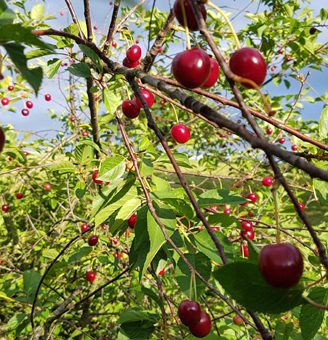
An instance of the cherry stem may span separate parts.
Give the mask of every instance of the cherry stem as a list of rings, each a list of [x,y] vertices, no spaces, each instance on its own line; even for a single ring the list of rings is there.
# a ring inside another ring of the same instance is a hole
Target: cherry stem
[[[194,285],[194,296],[195,294],[194,299],[196,302],[197,300],[197,290],[196,281],[196,277],[194,272],[191,273]]]
[[[206,4],[211,7],[217,10],[223,17],[226,21],[231,30],[236,42],[238,49],[241,49],[241,45],[239,39],[233,26],[231,22],[224,12],[217,6],[213,3],[211,1],[207,1]]]
[[[179,120],[175,106],[176,105],[172,105],[174,104],[170,102],[171,105],[175,114],[177,122],[179,125]]]
[[[316,281],[308,285],[306,285],[304,289],[307,289],[317,284],[322,281],[322,280],[327,279],[327,274],[325,275]]]
[[[191,271],[190,286],[189,298],[190,302],[192,299],[192,290],[193,276],[194,273],[195,272]]]
[[[187,23],[187,18],[186,14],[183,0],[179,0],[180,2],[181,7],[182,11],[183,18],[185,31],[186,35],[187,49],[190,50],[191,48],[189,33],[189,29]]]
[[[249,79],[234,75],[233,78],[234,81],[240,83],[247,83],[249,84],[258,91],[261,97],[261,98],[265,105],[269,116],[270,117],[274,115],[275,115],[275,111],[272,110],[266,98],[262,92],[259,86],[253,81]]]
[[[186,32],[186,30],[184,28],[174,25],[172,27],[173,30],[178,31]],[[199,44],[193,35],[189,32],[189,37],[191,37],[191,38],[197,47],[200,48],[200,45]],[[164,40],[163,43],[164,45]]]
[[[276,180],[273,185],[272,193],[273,195],[274,204],[275,214],[276,228],[277,232],[276,237],[276,243],[279,244],[280,242],[280,236],[279,217],[279,204],[277,195],[277,191],[279,186],[279,182],[280,181]]]
[[[326,305],[322,305],[318,303],[317,303],[311,299],[305,296],[303,296],[303,300],[304,299],[310,303],[312,305],[320,309],[323,309],[328,310],[328,306]]]

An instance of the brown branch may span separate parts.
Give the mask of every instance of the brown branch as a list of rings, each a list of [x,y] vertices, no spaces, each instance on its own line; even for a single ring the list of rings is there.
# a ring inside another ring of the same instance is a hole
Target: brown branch
[[[104,46],[103,52],[107,57],[110,45],[114,32],[116,22],[120,4],[120,2],[115,1],[112,16],[111,21],[106,39],[103,42],[99,47],[100,51]]]
[[[171,29],[173,20],[174,20],[174,13],[172,8],[163,27],[159,32],[152,47],[151,48],[147,53],[144,59],[140,63],[143,70],[148,73],[156,57],[166,35],[169,30]]]
[[[93,33],[92,28],[90,15],[90,11],[89,0],[84,0],[84,14],[86,22],[87,30],[87,40],[90,42],[92,42],[93,38]]]
[[[75,13],[74,9],[70,0],[65,0],[66,3],[71,14],[72,18],[74,22],[78,27],[79,31],[79,35],[82,40],[83,38],[83,33],[81,28],[77,17]]]

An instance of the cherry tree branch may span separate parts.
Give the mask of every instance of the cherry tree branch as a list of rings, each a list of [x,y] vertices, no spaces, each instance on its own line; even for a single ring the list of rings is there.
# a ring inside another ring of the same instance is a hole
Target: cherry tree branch
[[[66,3],[71,14],[72,18],[74,22],[78,27],[79,31],[79,35],[82,40],[83,38],[83,33],[81,28],[77,17],[75,13],[74,9],[70,0],[65,0]]]
[[[89,0],[84,0],[84,14],[86,22],[87,30],[87,39],[90,43],[93,39],[93,33],[92,28],[90,15],[90,11]]]
[[[106,39],[103,42],[99,47],[100,51],[104,46],[103,54],[104,53],[107,57],[109,49],[110,45],[114,32],[116,22],[119,9],[120,3],[115,1],[112,15],[111,21]]]

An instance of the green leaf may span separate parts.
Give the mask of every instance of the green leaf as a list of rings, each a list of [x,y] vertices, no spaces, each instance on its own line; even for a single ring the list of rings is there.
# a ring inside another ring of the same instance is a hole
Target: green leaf
[[[314,178],[313,181],[313,187],[317,196],[319,200],[320,205],[322,206],[328,203],[328,182],[323,181],[316,178]],[[315,162],[315,164],[318,168],[328,171],[328,166],[320,161]]]
[[[140,279],[144,275],[148,267],[155,256],[165,242],[165,238],[163,233],[160,227],[157,223],[154,218],[148,210],[147,217],[147,226],[150,243],[150,248],[148,253],[142,270],[140,273]],[[175,214],[171,208],[165,205],[158,206],[155,202],[154,206],[157,215],[165,227],[167,233],[170,237],[173,234],[176,226],[176,218]]]
[[[325,106],[321,114],[319,125],[319,135],[321,139],[326,139],[328,135],[328,106]]]
[[[82,52],[94,62],[98,69],[101,74],[103,70],[103,69],[102,65],[101,60],[97,53],[88,47],[82,44],[79,44],[79,46]]]
[[[211,261],[203,253],[191,254],[186,253],[185,256],[191,264],[201,275],[205,280],[209,280],[211,273]],[[189,299],[190,293],[190,287],[191,273],[188,267],[185,263],[182,258],[179,258],[176,270],[175,277],[181,289]],[[196,277],[197,296],[200,296],[206,287],[204,283],[200,279]],[[191,299],[195,299],[194,289],[192,289]]]
[[[33,295],[35,294],[36,290],[41,279],[41,274],[37,272],[34,272],[34,270],[25,270],[23,274],[23,281],[24,291],[28,296]]]
[[[276,324],[275,331],[275,339],[278,340],[288,340],[290,335],[293,330],[293,323],[289,322],[290,323],[285,323],[285,322],[281,320]]]
[[[92,147],[94,149],[95,149],[99,152],[100,152],[100,148],[96,143],[91,140],[85,139],[87,140],[82,140],[77,144],[80,145],[88,145]]]
[[[41,18],[44,12],[44,7],[42,3],[39,4],[35,6],[33,6],[31,13],[31,18],[36,21],[39,21]]]
[[[42,49],[36,49],[29,51],[25,53],[26,58],[29,60],[35,58],[40,58],[40,57],[52,54],[55,54],[51,51]]]
[[[223,336],[219,337],[215,334],[214,335],[212,331],[210,334],[202,338],[202,340],[225,340],[228,338],[221,337]],[[186,340],[198,340],[199,338],[194,336],[191,334],[190,334],[185,338],[183,339]]]
[[[47,249],[43,251],[42,252],[42,256],[44,257],[53,259],[57,257],[59,253],[58,252],[56,249]]]
[[[117,320],[117,324],[120,324],[128,322],[141,321],[147,320],[153,322],[151,323],[155,323],[159,321],[160,317],[157,313],[144,310],[136,308],[130,308],[122,311],[121,315],[118,321]]]
[[[304,340],[311,340],[316,334],[320,328],[324,318],[325,310],[316,307],[309,303],[304,303],[301,309],[301,313],[299,318],[299,322],[303,339]],[[322,305],[327,305],[327,289],[323,287],[315,287],[309,292],[308,298]]]
[[[163,179],[159,177],[158,177],[153,174],[152,177],[152,181],[156,187],[156,191],[161,192],[169,192],[171,191],[171,187],[169,183]]]
[[[203,253],[211,260],[215,262],[223,265],[223,262],[213,241],[207,231],[208,230],[202,230],[202,231],[194,235],[197,248]],[[234,253],[232,244],[226,236],[222,234],[222,232],[215,230],[213,230],[220,243],[223,245],[225,254],[229,263],[233,261],[233,255]]]
[[[82,165],[85,164],[88,160],[93,158],[93,149],[88,145],[78,144],[75,149],[74,154],[75,160]]]
[[[149,159],[145,158],[143,158],[140,164],[139,168],[141,176],[143,177],[152,175],[154,171],[154,168],[152,163]]]
[[[200,207],[206,207],[216,205],[225,204],[234,205],[238,205],[249,201],[233,191],[221,189],[212,189],[214,190],[209,190],[203,193],[199,196],[197,198],[197,202]]]
[[[103,101],[105,106],[110,114],[114,114],[119,104],[119,102],[117,96],[112,91],[105,89],[103,91]]]
[[[78,199],[81,200],[84,196],[87,190],[87,187],[85,183],[83,182],[77,182],[76,186],[75,187],[75,194]]]
[[[0,14],[0,26],[5,24],[12,23],[16,17],[16,16],[15,12],[10,9],[6,9],[5,11]]]
[[[191,168],[189,158],[184,154],[175,152],[173,155],[178,165],[181,166]],[[169,158],[166,154],[162,154],[158,159],[157,158],[155,162],[167,163],[171,164],[171,162]]]
[[[121,156],[116,156],[108,158],[101,164],[101,165],[98,176],[98,180],[99,179],[103,181],[109,181],[122,177],[125,171],[126,167],[125,162],[125,158]]]
[[[55,75],[61,65],[62,61],[62,59],[54,58],[56,59],[49,60],[48,59],[47,64],[44,68],[44,72],[50,80],[54,75]]]
[[[79,77],[87,78],[91,77],[91,72],[88,65],[86,63],[80,62],[81,63],[73,64],[67,69],[72,75]]]
[[[66,172],[74,172],[76,168],[75,167],[72,162],[68,161],[64,161],[49,167],[50,171],[57,171],[61,170],[61,171],[65,170],[69,170]]]
[[[253,312],[277,314],[287,311],[303,303],[302,294],[304,289],[300,286],[296,286],[295,288],[287,290],[273,288],[265,281],[260,272],[258,264],[249,263],[247,260],[240,260],[240,261],[225,265],[215,272],[215,276],[227,293],[240,304]]]
[[[6,326],[10,329],[14,329],[15,328],[20,324],[21,324],[24,319],[26,318],[27,314],[23,313],[21,314],[17,314],[10,318]]]
[[[32,87],[37,94],[42,82],[43,74],[42,69],[39,67],[32,69],[27,69],[27,60],[24,54],[24,48],[22,45],[15,43],[6,43],[2,45],[6,50],[12,60],[23,76]],[[1,26],[0,28],[0,37],[1,35]]]
[[[72,263],[81,260],[82,257],[86,257],[88,255],[93,251],[93,247],[87,246],[88,245],[84,246],[80,246],[77,248],[75,253],[68,259],[68,263]]]
[[[236,228],[240,227],[240,223],[239,222],[235,217],[220,213],[218,214],[212,214],[207,217],[208,223],[212,226],[216,226],[222,228],[223,228],[224,231],[227,228]]]
[[[139,199],[133,199],[126,202],[119,211],[115,218],[115,220],[114,224],[110,226],[110,232],[114,235],[116,234],[123,223],[127,221],[127,220],[138,207],[141,206],[141,200]]]
[[[149,139],[146,137],[145,137],[139,142],[138,147],[139,151],[141,152],[147,150],[148,146],[149,148],[150,143]]]

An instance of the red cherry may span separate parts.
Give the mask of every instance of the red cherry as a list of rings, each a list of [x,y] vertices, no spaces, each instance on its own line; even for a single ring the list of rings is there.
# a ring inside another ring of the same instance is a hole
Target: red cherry
[[[98,28],[95,24],[94,29],[94,30],[98,30]]]
[[[235,315],[233,318],[233,320],[234,324],[239,325],[243,324],[243,320],[239,315]]]
[[[98,236],[96,235],[90,235],[88,239],[88,244],[91,246],[93,246],[97,244],[98,242]]]
[[[248,201],[247,201],[243,203],[242,202],[241,206],[244,206],[248,204]],[[244,199],[245,198],[247,197],[243,195]]]
[[[113,2],[110,2],[110,5],[113,5]]]
[[[44,188],[49,191],[50,189],[51,191],[51,185],[49,184],[45,184]]]
[[[149,108],[154,104],[155,100],[153,94],[149,91],[145,89],[141,89],[140,91],[147,104]],[[136,101],[140,107],[141,108],[143,108],[141,103],[137,97],[136,100]]]
[[[280,144],[283,144],[285,142],[285,138],[280,138],[279,141]]]
[[[7,212],[9,209],[9,205],[7,204],[5,204],[2,206],[2,210],[5,212]]]
[[[200,305],[197,301],[187,300],[183,300],[179,305],[178,310],[178,314],[180,319],[182,323],[188,327],[191,327],[199,323],[201,319],[202,314]]]
[[[1,103],[4,105],[8,105],[9,103],[9,99],[5,97],[1,99]]]
[[[303,203],[299,202],[299,205],[304,212],[305,208],[305,207]],[[294,204],[294,208],[296,212],[296,207]]]
[[[103,231],[104,230],[107,230],[106,226],[102,226]]]
[[[92,177],[94,183],[100,184],[103,182],[101,180],[97,180],[97,177],[99,173],[99,171],[95,171],[92,176]]]
[[[219,227],[211,227],[212,230],[221,231]]]
[[[274,131],[270,128],[269,127],[266,131],[268,135],[271,135],[273,132]]]
[[[248,257],[249,256],[248,249],[247,245],[242,245],[240,248],[240,250],[244,257]]]
[[[263,185],[268,187],[271,186],[273,181],[271,177],[265,177],[262,181],[262,183]]]
[[[196,325],[189,328],[190,332],[196,337],[201,338],[207,336],[211,331],[211,321],[210,317],[207,312],[203,311],[202,312],[200,321]]]
[[[16,193],[16,195],[15,195],[17,199],[22,199],[23,197],[23,193]]]
[[[160,272],[159,270],[159,275],[162,276],[165,272],[165,266]]]
[[[86,280],[90,282],[93,282],[95,280],[96,276],[95,272],[91,271],[92,272],[88,272],[86,275]]]
[[[245,240],[250,239],[248,240],[253,240],[255,236],[254,230],[252,229],[248,230],[249,231],[242,230],[240,233],[241,238]]]
[[[162,51],[162,47],[160,47],[158,51],[158,53],[161,53]]]
[[[87,131],[83,131],[82,134],[82,136],[87,137],[88,136],[88,132]]]
[[[181,124],[176,124],[178,125],[174,125],[171,130],[171,134],[174,140],[178,143],[183,144],[187,142],[190,138],[190,132],[188,128],[185,125]]]
[[[139,116],[140,112],[140,107],[136,101],[132,100],[125,100],[122,105],[122,110],[124,115],[128,118],[133,119]]]
[[[114,252],[114,257],[118,258],[119,259],[120,258],[120,254],[116,252]]]
[[[29,114],[29,110],[28,109],[24,109],[21,111],[23,116],[28,116]]]
[[[136,222],[137,216],[138,215],[134,214],[133,215],[132,214],[128,220],[128,224],[130,228],[134,229]]]
[[[51,99],[51,95],[50,94],[46,94],[45,96],[45,100],[48,101],[52,100]]]
[[[62,10],[60,13],[61,16],[64,16],[64,12]]]
[[[268,283],[275,288],[282,289],[289,289],[298,284],[303,272],[303,258],[298,248],[291,244],[270,244],[263,247],[259,255],[259,267],[262,275],[267,282]]]
[[[198,25],[193,11],[189,0],[183,0],[184,7],[187,19],[187,25],[190,31],[198,31]],[[180,25],[184,27],[183,11],[181,5],[180,0],[176,0],[174,4],[174,11],[176,18]],[[199,7],[199,8],[204,19],[206,22],[206,11],[205,7],[202,3]]]
[[[139,39],[136,39],[136,44],[139,44]]]
[[[253,212],[249,212],[248,215],[249,217],[253,217],[254,215],[254,213]]]
[[[5,135],[4,131],[0,125],[0,153],[1,153],[4,147],[5,143]]]
[[[247,195],[247,198],[251,200],[253,204],[254,203],[257,201],[258,197],[256,193],[251,193]]]
[[[219,211],[218,210],[218,206],[216,205],[209,207],[213,210]]]
[[[82,232],[86,231],[87,229],[88,231],[88,225],[86,224],[82,224],[81,227]]]
[[[231,209],[227,208],[225,210],[224,208],[224,213],[227,214],[231,214],[232,210],[231,212]]]
[[[24,151],[25,156],[28,156],[28,152],[26,151]]]
[[[123,60],[123,64],[124,66],[129,68],[133,68],[137,67],[140,63],[139,61],[132,61],[128,58],[126,56]]]
[[[254,225],[250,222],[246,221],[242,221],[241,223],[241,227],[246,231],[252,230],[253,226]]]
[[[15,90],[14,89],[14,86],[10,85],[12,86],[8,86],[8,90],[11,91]]]
[[[114,240],[113,238],[113,242],[116,246],[118,243],[118,239],[116,237]]]
[[[217,82],[219,75],[219,66],[217,62],[212,58],[210,58],[211,65],[209,78],[207,80],[202,86],[202,88],[210,88]]]
[[[26,105],[29,109],[33,108],[33,103],[31,101],[27,101],[26,104]]]
[[[1,264],[4,264],[6,262],[3,260],[1,260]]]
[[[286,62],[289,62],[291,59],[288,55],[285,59]]]
[[[112,46],[115,47],[117,46],[117,43],[114,41],[112,41]]]
[[[271,69],[272,72],[274,72],[276,68],[275,66],[272,66]]]
[[[70,117],[70,119],[73,123],[75,121],[75,117]]]
[[[241,77],[249,79],[253,81],[260,86],[263,82],[266,76],[267,71],[267,67],[265,61],[259,51],[249,47],[245,47],[236,51],[231,57],[229,65],[232,72]],[[242,83],[243,86],[247,88],[253,88],[250,84],[246,83]]]
[[[127,50],[126,55],[127,57],[131,62],[135,62],[139,60],[141,56],[141,48],[137,45],[133,45]]]
[[[283,54],[283,50],[281,48],[278,52],[279,54]]]
[[[293,151],[296,151],[298,149],[297,145],[292,145],[292,147],[291,147]]]
[[[161,100],[160,103],[160,105],[163,105],[161,106],[165,105],[166,101],[165,100]]]
[[[311,27],[309,32],[310,32],[311,35],[314,35],[316,33],[317,29],[315,27]]]
[[[176,80],[183,86],[187,88],[195,88],[203,86],[208,79],[210,75],[211,69],[211,63],[210,59],[204,50],[197,48],[192,48],[191,50],[187,50],[180,53],[176,55],[173,61],[172,66],[172,72]]]

